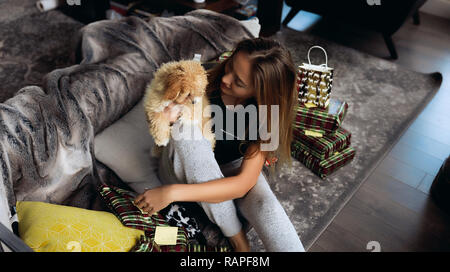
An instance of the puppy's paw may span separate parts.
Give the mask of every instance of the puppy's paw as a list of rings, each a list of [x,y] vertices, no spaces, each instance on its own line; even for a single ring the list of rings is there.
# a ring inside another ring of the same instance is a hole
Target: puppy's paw
[[[156,128],[152,134],[154,138],[155,144],[159,146],[165,146],[169,143],[171,130],[170,126],[165,124],[159,124],[158,128],[157,126]]]
[[[157,137],[153,140],[155,140],[155,144],[158,146],[165,146],[169,143],[169,139],[168,137],[162,138]]]

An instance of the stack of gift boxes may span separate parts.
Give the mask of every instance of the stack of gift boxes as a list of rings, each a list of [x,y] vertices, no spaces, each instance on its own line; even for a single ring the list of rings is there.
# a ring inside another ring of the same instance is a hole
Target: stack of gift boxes
[[[291,146],[292,152],[292,156],[296,158],[319,177],[324,178],[330,175],[343,166],[351,162],[355,155],[355,150],[350,146],[351,142],[351,133],[343,128],[341,125],[344,119],[348,109],[348,105],[346,102],[331,98],[329,101],[327,108],[311,107],[306,107],[299,97],[299,102],[296,107],[296,115],[293,127],[294,138]]]

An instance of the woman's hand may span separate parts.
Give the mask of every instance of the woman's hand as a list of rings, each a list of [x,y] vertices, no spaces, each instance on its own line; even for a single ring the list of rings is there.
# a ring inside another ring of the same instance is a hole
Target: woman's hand
[[[142,194],[137,196],[133,202],[138,208],[145,212],[152,214],[158,212],[168,206],[172,202],[170,195],[170,186],[161,186],[154,189],[148,190]]]
[[[190,100],[190,98],[189,96],[180,104],[173,102],[170,104],[165,108],[164,109],[163,113],[167,119],[168,120],[169,120],[171,124],[175,122],[181,115],[182,108],[184,104]]]
[[[173,102],[170,104],[165,108],[164,109],[163,114],[164,114],[166,119],[172,124],[173,123],[180,117],[181,113],[181,107],[177,104]]]

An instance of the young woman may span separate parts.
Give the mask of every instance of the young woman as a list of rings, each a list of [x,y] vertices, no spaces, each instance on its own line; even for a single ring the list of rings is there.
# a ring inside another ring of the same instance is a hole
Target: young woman
[[[208,72],[209,83],[207,93],[212,105],[216,105],[223,109],[223,124],[227,123],[226,119],[235,114],[229,106],[267,105],[267,131],[278,138],[278,147],[273,150],[263,150],[262,145],[272,140],[264,137],[229,139],[226,125],[222,126],[225,130],[215,131],[216,136],[223,132],[223,140],[217,140],[213,151],[209,142],[204,137],[199,140],[183,139],[171,140],[164,149],[160,163],[159,174],[163,183],[173,183],[147,190],[135,199],[135,204],[141,209],[150,213],[156,212],[164,208],[172,202],[181,201],[195,201],[201,205],[212,222],[216,223],[228,238],[236,251],[250,251],[249,244],[237,214],[241,215],[255,228],[267,251],[304,251],[303,246],[289,218],[271,190],[261,170],[267,158],[278,157],[278,165],[291,162],[290,149],[294,111],[296,100],[295,83],[296,71],[289,52],[277,41],[261,38],[243,40],[237,46],[230,57]],[[177,129],[189,129],[201,134],[200,128],[193,126],[189,128],[177,121],[179,111],[172,104],[166,108],[165,113]],[[271,105],[277,105],[279,122],[276,127],[271,127]]]

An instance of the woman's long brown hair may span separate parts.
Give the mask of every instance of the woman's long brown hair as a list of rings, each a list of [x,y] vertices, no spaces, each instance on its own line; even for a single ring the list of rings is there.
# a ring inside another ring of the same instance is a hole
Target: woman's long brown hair
[[[256,93],[255,97],[258,105],[267,105],[267,129],[270,134],[272,130],[270,123],[271,117],[271,105],[279,105],[279,123],[278,127],[279,145],[277,149],[266,153],[266,158],[270,159],[275,157],[279,160],[276,164],[277,168],[283,164],[292,162],[291,157],[292,127],[293,120],[295,116],[294,107],[297,102],[296,97],[295,85],[296,77],[296,70],[289,51],[277,41],[265,38],[256,38],[252,39],[245,39],[238,43],[231,56],[208,71],[208,78],[209,84],[206,92],[210,94],[220,87],[221,80],[224,74],[224,69],[228,62],[232,60],[237,53],[242,51],[249,55],[251,63],[251,74],[253,79],[252,86]],[[258,147],[248,156],[243,159],[253,156],[256,152],[260,150],[260,144],[265,142],[270,143],[270,139],[266,141],[259,139],[256,142]],[[276,170],[272,166],[270,170]]]

